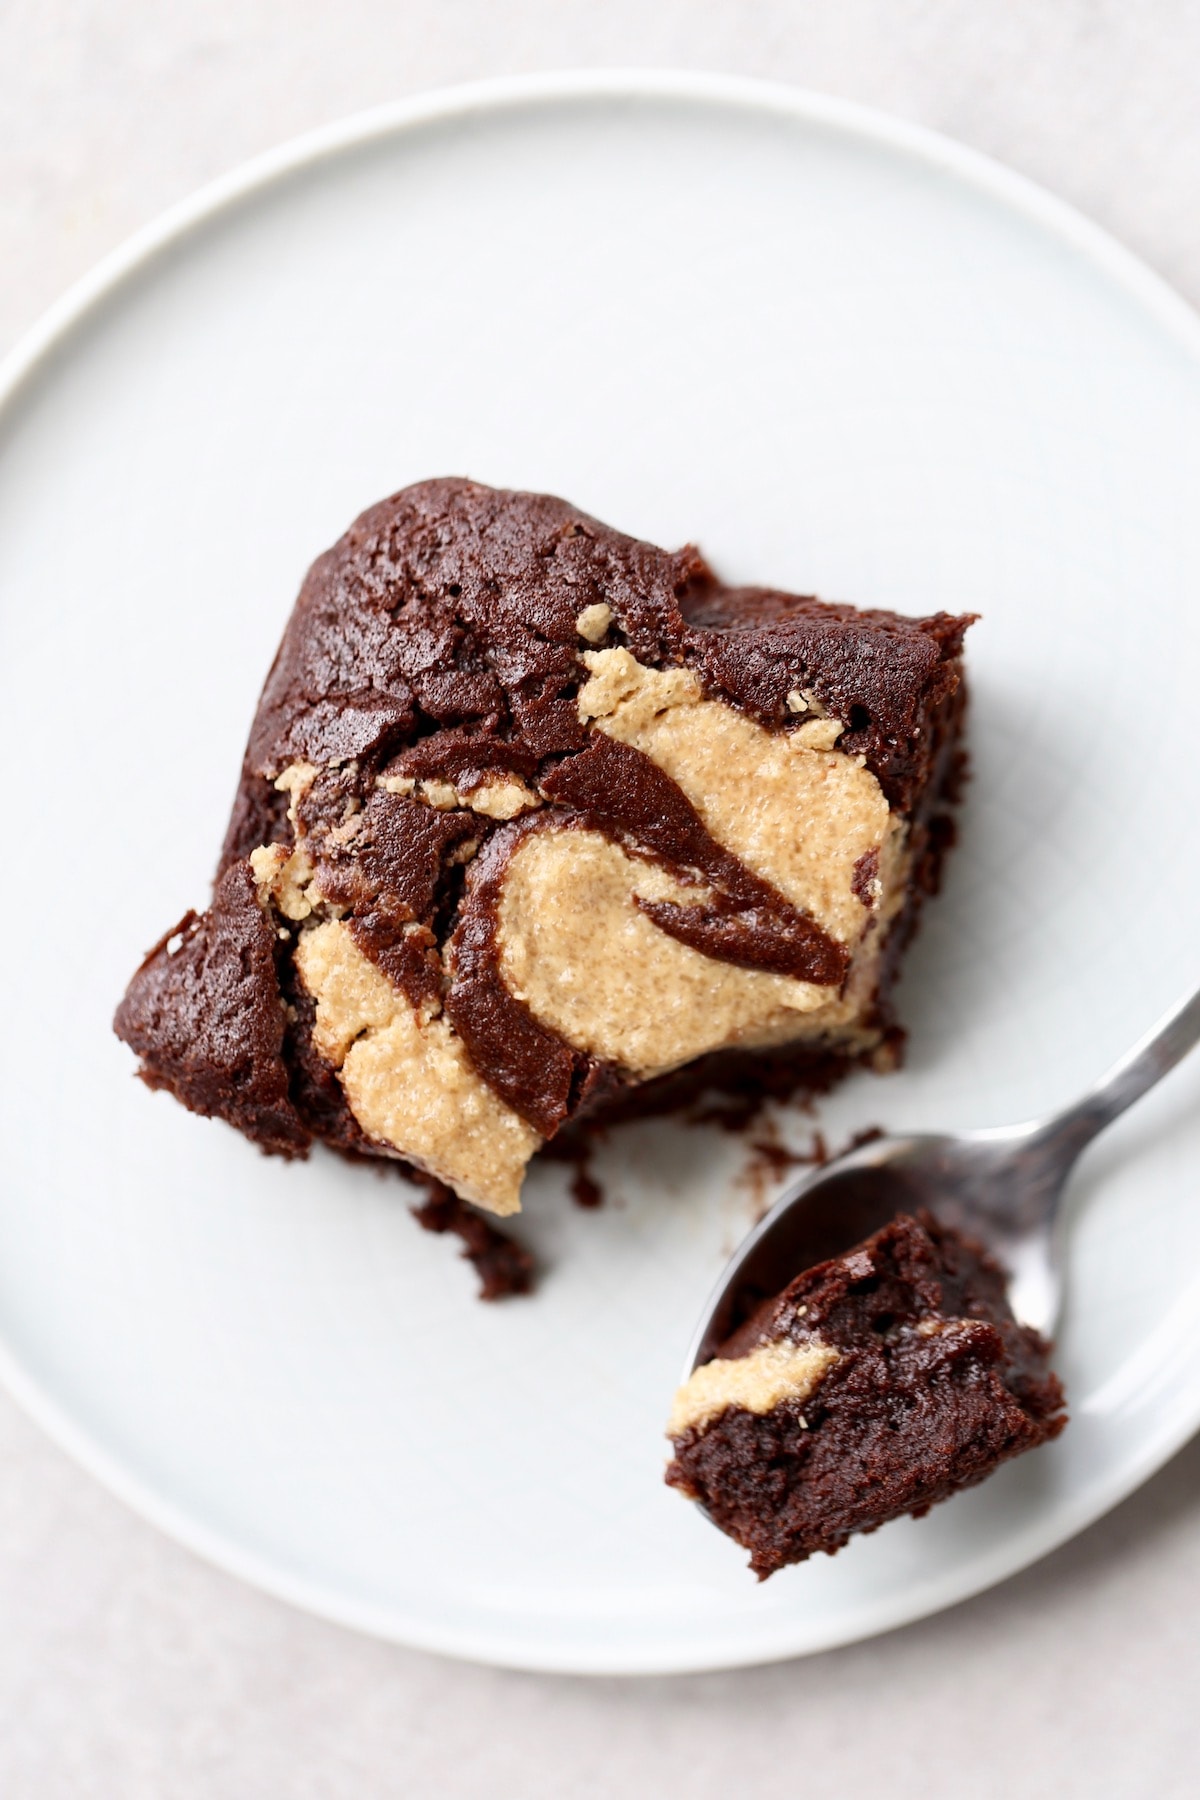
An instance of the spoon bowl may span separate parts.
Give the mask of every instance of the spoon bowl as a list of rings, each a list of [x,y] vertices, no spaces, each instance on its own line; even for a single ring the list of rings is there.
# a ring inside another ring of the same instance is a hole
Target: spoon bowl
[[[1199,991],[1165,1017],[1079,1101],[1049,1119],[962,1133],[875,1137],[794,1181],[739,1247],[711,1295],[689,1349],[685,1375],[720,1354],[720,1347],[753,1312],[804,1270],[850,1249],[899,1214],[928,1209],[937,1219],[981,1243],[1010,1274],[1009,1299],[1016,1317],[1049,1338],[1057,1325],[1063,1294],[1063,1197],[1073,1166],[1093,1138],[1182,1059],[1200,1038]]]

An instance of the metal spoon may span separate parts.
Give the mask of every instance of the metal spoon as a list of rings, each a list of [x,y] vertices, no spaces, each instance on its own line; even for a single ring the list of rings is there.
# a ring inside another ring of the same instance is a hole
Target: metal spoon
[[[1074,1163],[1093,1138],[1166,1074],[1200,1041],[1199,991],[1169,1014],[1077,1102],[1049,1119],[952,1135],[879,1136],[795,1181],[738,1249],[708,1302],[688,1355],[687,1373],[717,1355],[720,1346],[762,1301],[780,1292],[800,1272],[853,1246],[899,1213],[926,1206],[936,1217],[981,1241],[1010,1273],[1010,1300],[1017,1318],[1051,1336],[1062,1305],[1063,1194]]]

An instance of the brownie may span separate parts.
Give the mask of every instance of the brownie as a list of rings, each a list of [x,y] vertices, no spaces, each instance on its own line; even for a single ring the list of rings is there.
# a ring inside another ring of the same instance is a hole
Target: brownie
[[[527,1161],[562,1130],[680,1104],[703,1086],[776,1094],[854,1063],[893,1061],[900,1037],[888,1001],[901,954],[950,836],[946,812],[961,771],[963,617],[906,618],[763,589],[723,587],[694,547],[671,553],[611,530],[561,500],[446,479],[414,485],[364,513],[308,573],[258,704],[209,909],[187,915],[145,958],[116,1013],[116,1031],[138,1054],[144,1079],[200,1113],[225,1119],[270,1153],[302,1156],[317,1139],[350,1156],[393,1158],[498,1215],[516,1211]]]
[[[834,1554],[854,1533],[867,1532],[907,1512],[920,1517],[934,1504],[982,1480],[1008,1459],[1056,1437],[1066,1424],[1062,1386],[1049,1367],[1050,1346],[1037,1332],[1016,1322],[1008,1303],[1006,1274],[980,1247],[925,1213],[899,1217],[849,1252],[802,1272],[781,1294],[766,1303],[678,1390],[668,1430],[674,1449],[666,1481],[703,1506],[714,1522],[750,1553],[750,1566],[761,1579],[818,1551]]]

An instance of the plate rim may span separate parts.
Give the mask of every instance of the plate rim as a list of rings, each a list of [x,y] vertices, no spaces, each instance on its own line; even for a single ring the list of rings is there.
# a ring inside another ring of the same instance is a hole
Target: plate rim
[[[1200,314],[1143,260],[1070,204],[1002,163],[939,132],[854,101],[775,81],[703,71],[605,67],[540,71],[440,87],[351,114],[286,141],[205,184],[138,229],[72,284],[22,335],[0,363],[0,428],[8,427],[26,390],[75,332],[165,254],[199,228],[292,177],[372,142],[417,132],[426,126],[578,99],[675,100],[764,114],[827,128],[915,160],[1020,213],[1092,263],[1200,363]],[[958,1605],[1021,1571],[1086,1529],[1149,1479],[1200,1429],[1200,1383],[1189,1405],[1176,1405],[1137,1457],[1057,1515],[1050,1531],[1032,1525],[979,1560],[966,1580],[953,1572],[883,1603],[868,1602],[815,1630],[803,1615],[765,1622],[762,1642],[715,1650],[710,1640],[673,1646],[596,1643],[535,1647],[503,1625],[467,1630],[406,1619],[401,1606],[348,1599],[320,1582],[289,1573],[159,1494],[65,1409],[14,1353],[0,1320],[0,1384],[48,1438],[128,1508],[188,1551],[272,1597],[335,1624],[411,1648],[504,1668],[551,1674],[644,1676],[694,1673],[767,1664],[863,1641]]]

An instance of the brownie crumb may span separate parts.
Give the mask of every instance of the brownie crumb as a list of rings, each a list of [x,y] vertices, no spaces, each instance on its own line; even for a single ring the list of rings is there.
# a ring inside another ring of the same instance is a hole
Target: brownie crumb
[[[805,1166],[822,1167],[830,1158],[827,1142],[821,1130],[814,1131],[808,1150],[795,1149],[781,1142],[772,1126],[771,1134],[750,1140],[748,1147],[753,1160],[764,1168],[773,1178],[778,1179],[794,1168]]]
[[[861,1129],[855,1133],[837,1153],[838,1158],[882,1138],[885,1134],[883,1128],[877,1125],[872,1125]]]
[[[530,1293],[534,1284],[536,1265],[530,1252],[499,1229],[442,1183],[430,1181],[430,1198],[409,1210],[424,1230],[439,1234],[452,1233],[461,1238],[464,1247],[462,1253],[473,1265],[480,1281],[479,1298],[488,1302]]]
[[[814,1129],[808,1149],[794,1148],[783,1141],[775,1117],[768,1116],[759,1130],[759,1134],[747,1140],[747,1159],[737,1178],[737,1185],[749,1194],[752,1221],[756,1223],[764,1216],[774,1198],[772,1189],[793,1170],[804,1166],[821,1167],[830,1157],[824,1133]]]
[[[768,1116],[758,1136],[747,1140],[747,1162],[737,1178],[738,1184],[750,1193],[752,1221],[757,1224],[776,1199],[770,1190],[794,1169],[804,1167],[820,1168],[883,1136],[883,1129],[876,1125],[860,1129],[836,1150],[831,1150],[821,1129],[813,1130],[808,1148],[799,1150],[783,1142],[776,1119]]]
[[[599,1144],[607,1138],[607,1129],[601,1126],[593,1126],[589,1131],[586,1121],[578,1126],[573,1126],[546,1145],[542,1153],[544,1159],[570,1165],[572,1170],[568,1185],[574,1203],[583,1210],[596,1210],[605,1204],[604,1190],[595,1172],[592,1159]]]
[[[591,1171],[590,1166],[586,1163],[581,1163],[573,1172],[570,1183],[570,1192],[576,1205],[586,1210],[594,1210],[604,1205],[604,1193],[602,1187]]]

